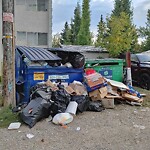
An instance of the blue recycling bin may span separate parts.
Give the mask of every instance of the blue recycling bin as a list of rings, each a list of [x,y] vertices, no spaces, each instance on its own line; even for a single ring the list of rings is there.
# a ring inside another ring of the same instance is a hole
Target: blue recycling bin
[[[16,78],[16,94],[17,104],[22,103],[28,103],[30,99],[30,88],[38,83],[38,82],[47,81],[48,79],[52,81],[58,81],[70,83],[74,81],[74,80],[82,82],[83,78],[84,68],[77,69],[73,68],[69,68],[65,66],[57,66],[57,67],[49,65],[50,64],[54,64],[54,62],[59,62],[62,60],[58,56],[44,49],[40,48],[34,48],[22,46],[20,46],[15,48],[16,54],[15,70]]]

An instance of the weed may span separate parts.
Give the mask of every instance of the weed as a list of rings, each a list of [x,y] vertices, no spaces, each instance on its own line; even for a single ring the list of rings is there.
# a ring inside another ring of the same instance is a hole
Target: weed
[[[20,121],[19,117],[17,113],[14,114],[10,108],[11,107],[1,107],[0,110],[0,127],[3,128],[8,127],[9,124],[13,122],[17,122]]]

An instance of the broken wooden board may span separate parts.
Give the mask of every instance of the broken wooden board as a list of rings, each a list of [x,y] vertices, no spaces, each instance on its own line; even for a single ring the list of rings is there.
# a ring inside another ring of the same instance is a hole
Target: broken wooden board
[[[122,97],[126,99],[131,101],[135,101],[141,103],[143,102],[143,99],[133,95],[126,93],[122,93]]]

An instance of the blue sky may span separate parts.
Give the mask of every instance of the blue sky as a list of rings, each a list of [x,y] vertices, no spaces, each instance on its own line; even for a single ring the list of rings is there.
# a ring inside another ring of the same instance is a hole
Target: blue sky
[[[71,17],[72,19],[74,15],[74,10],[78,1],[79,2],[82,4],[82,0],[53,0],[53,34],[60,33],[64,27],[64,24],[67,20],[70,24]],[[95,35],[97,31],[97,25],[100,19],[100,15],[102,14],[104,18],[111,13],[112,10],[114,5],[114,1],[112,0],[91,0],[90,4],[91,18],[91,24],[90,28],[92,32],[94,32]],[[137,27],[141,26],[145,26],[147,11],[149,8],[150,10],[150,0],[132,0],[133,13],[134,13],[133,19],[134,23]]]

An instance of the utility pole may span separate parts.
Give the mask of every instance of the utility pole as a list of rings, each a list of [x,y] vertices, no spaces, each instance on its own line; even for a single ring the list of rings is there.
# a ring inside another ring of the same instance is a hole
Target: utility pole
[[[4,106],[10,106],[8,105],[14,106],[16,105],[15,92],[15,57],[14,40],[14,19],[14,0],[2,0],[2,6],[3,24],[3,94]]]

